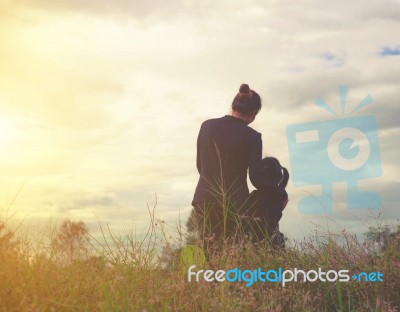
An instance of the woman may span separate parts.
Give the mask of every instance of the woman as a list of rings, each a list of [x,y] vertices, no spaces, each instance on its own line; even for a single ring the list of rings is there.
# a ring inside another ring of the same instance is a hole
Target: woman
[[[277,183],[268,178],[262,171],[262,145],[261,134],[248,126],[254,120],[261,107],[261,100],[259,95],[246,84],[242,84],[232,103],[232,114],[219,118],[206,120],[201,126],[197,142],[197,167],[200,177],[194,195],[192,203],[194,208],[191,217],[195,230],[199,231],[203,242],[205,238],[213,237],[217,240],[229,237],[235,237],[240,234],[242,229],[240,216],[245,213],[246,202],[249,196],[249,190],[247,184],[247,170],[251,182],[258,190],[266,192],[281,202],[287,202],[287,195],[285,190],[278,187]]]

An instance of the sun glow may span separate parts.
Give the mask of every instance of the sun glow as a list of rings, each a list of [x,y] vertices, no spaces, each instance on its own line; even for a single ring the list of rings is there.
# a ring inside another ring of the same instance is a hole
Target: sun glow
[[[10,122],[6,120],[2,119],[0,119],[0,148],[5,148],[10,141],[10,137],[12,132],[12,127]]]

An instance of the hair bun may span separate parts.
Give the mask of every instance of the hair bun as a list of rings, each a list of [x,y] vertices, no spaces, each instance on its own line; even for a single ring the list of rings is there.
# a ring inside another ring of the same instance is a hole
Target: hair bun
[[[241,84],[240,88],[238,93],[233,100],[232,105],[232,110],[241,113],[245,115],[250,115],[258,112],[261,108],[261,99],[257,92],[253,90],[251,90],[248,84]]]
[[[248,84],[241,84],[240,88],[239,89],[239,93],[246,94],[248,94],[250,92],[250,88]]]

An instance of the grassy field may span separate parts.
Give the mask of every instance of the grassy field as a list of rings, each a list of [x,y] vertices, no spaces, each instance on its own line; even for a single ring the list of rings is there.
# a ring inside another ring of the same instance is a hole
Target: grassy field
[[[3,223],[0,226],[0,311],[400,311],[400,231],[389,231],[384,238],[380,237],[360,242],[352,235],[343,231],[339,240],[345,243],[337,244],[337,237],[321,233],[297,243],[289,245],[284,251],[274,252],[267,246],[255,247],[245,242],[239,245],[223,244],[220,251],[211,254],[201,269],[228,270],[236,267],[244,269],[276,269],[280,267],[287,269],[299,268],[305,270],[320,268],[327,270],[349,269],[351,273],[378,271],[384,274],[384,282],[358,282],[351,280],[347,282],[289,282],[284,288],[280,283],[256,282],[248,288],[244,282],[188,282],[187,271],[180,261],[180,248],[184,245],[184,236],[173,239],[164,231],[163,222],[153,217],[145,238],[138,241],[133,234],[117,235],[111,232],[108,227],[99,225],[102,235],[101,239],[92,237],[83,222],[65,221],[58,227],[44,231],[40,242],[31,241],[29,237]]]

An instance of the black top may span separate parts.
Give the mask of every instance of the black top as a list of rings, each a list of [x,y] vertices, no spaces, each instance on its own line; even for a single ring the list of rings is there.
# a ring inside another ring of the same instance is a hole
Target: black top
[[[282,202],[287,198],[286,191],[265,175],[261,162],[262,158],[262,147],[261,134],[251,128],[241,119],[226,115],[221,118],[211,119],[203,122],[198,136],[197,145],[197,167],[200,177],[195,192],[192,204],[214,203],[219,204],[226,203],[233,203],[239,207],[245,203],[249,195],[249,190],[247,184],[247,170],[249,170],[249,177],[252,184],[259,190],[266,193]]]
[[[273,227],[277,225],[282,216],[283,206],[283,202],[262,192],[258,190],[254,190],[250,195],[248,203],[249,208],[248,213],[254,217],[259,219]],[[289,174],[286,168],[282,167],[277,160],[273,158],[268,157],[263,159],[262,163],[266,169],[266,174],[270,176],[274,181],[279,181],[278,184],[279,188],[285,189],[287,185],[289,178]],[[273,164],[275,160],[278,164]]]

